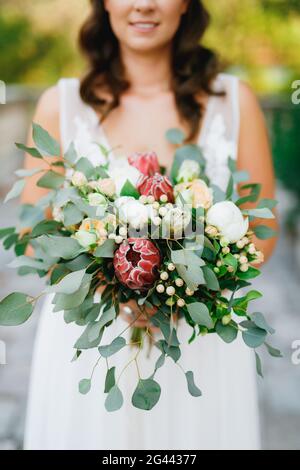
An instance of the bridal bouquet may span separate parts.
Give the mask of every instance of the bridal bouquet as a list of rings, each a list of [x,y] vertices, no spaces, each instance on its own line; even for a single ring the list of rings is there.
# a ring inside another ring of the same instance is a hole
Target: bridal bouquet
[[[134,328],[134,319],[128,328],[132,328],[131,347],[142,348],[147,337],[161,353],[153,368],[151,377],[139,378],[132,399],[133,406],[146,410],[153,409],[160,397],[161,389],[155,378],[155,374],[169,356],[178,365],[181,354],[181,346],[178,336],[182,322],[186,322],[191,329],[190,341],[200,341],[205,334],[217,334],[223,342],[232,343],[240,333],[247,346],[254,349],[258,373],[262,376],[262,365],[256,349],[264,345],[272,356],[279,357],[281,353],[265,340],[275,332],[267,323],[262,313],[249,311],[250,303],[261,296],[261,292],[250,290],[239,297],[235,295],[241,288],[251,287],[251,280],[261,274],[257,267],[263,260],[263,253],[256,249],[253,236],[265,239],[275,234],[270,228],[256,223],[251,230],[248,222],[261,218],[273,218],[274,201],[265,199],[258,202],[260,187],[255,184],[241,186],[246,195],[239,198],[235,186],[247,180],[249,175],[237,171],[233,160],[228,159],[230,178],[225,192],[211,184],[205,173],[205,159],[198,145],[183,145],[184,135],[177,129],[168,130],[167,137],[177,148],[171,173],[168,178],[160,166],[155,153],[135,154],[123,159],[111,158],[106,147],[100,146],[106,163],[95,167],[86,157],[77,154],[74,145],[61,158],[59,144],[43,129],[34,123],[33,128],[34,149],[16,144],[38,160],[46,160],[49,169],[18,170],[17,174],[20,178],[6,197],[6,201],[19,196],[25,186],[25,178],[41,172],[38,186],[49,190],[48,194],[35,205],[24,205],[21,211],[20,226],[1,229],[0,235],[6,249],[14,247],[16,258],[9,266],[17,268],[20,275],[35,273],[41,277],[48,276],[47,286],[38,297],[15,291],[0,302],[0,325],[21,325],[31,316],[38,298],[45,294],[53,294],[53,312],[63,312],[66,324],[74,322],[84,328],[75,346],[75,361],[85,349],[98,348],[99,357],[108,358],[118,353],[128,344],[122,331],[110,344],[102,344],[103,333],[118,317],[121,304],[134,300],[140,315],[147,315],[150,307],[154,314],[149,317],[149,322],[160,330],[159,340],[148,328],[140,329]],[[114,367],[109,367],[103,390],[107,394],[105,405],[108,411],[115,411],[123,405],[123,398]],[[195,383],[193,371],[184,371],[188,391],[196,397],[202,394]],[[91,389],[91,379],[83,379],[79,385],[79,391],[84,394]],[[257,202],[257,207],[246,211],[241,207],[248,201]],[[34,250],[34,257],[25,256],[29,244]],[[45,211],[49,207],[52,212],[52,219],[45,219]],[[95,302],[95,292],[101,288],[100,302]],[[61,166],[65,172],[58,171]]]

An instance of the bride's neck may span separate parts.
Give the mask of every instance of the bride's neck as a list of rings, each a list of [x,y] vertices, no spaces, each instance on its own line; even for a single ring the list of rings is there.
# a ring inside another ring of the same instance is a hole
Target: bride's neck
[[[125,69],[126,78],[130,81],[130,87],[126,94],[134,94],[143,97],[152,97],[157,94],[167,92],[171,90],[171,82],[172,78],[171,67],[171,52],[169,47],[168,47],[147,53],[145,51],[137,52],[123,47],[121,50],[122,61]]]

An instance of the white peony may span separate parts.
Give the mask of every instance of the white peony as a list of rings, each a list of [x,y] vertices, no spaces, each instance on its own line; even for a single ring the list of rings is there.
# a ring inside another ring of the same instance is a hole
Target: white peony
[[[131,197],[120,197],[115,201],[115,205],[118,210],[118,216],[121,222],[128,224],[135,229],[140,229],[140,230],[148,224],[149,216],[149,212],[148,207]]]
[[[248,230],[249,226],[249,219],[244,217],[241,211],[233,202],[229,201],[223,201],[213,205],[208,211],[206,218],[206,223],[213,226],[217,228],[221,235],[223,237],[229,241],[229,243],[235,243],[244,237]]]
[[[89,205],[94,207],[101,206],[105,206],[107,203],[106,199],[102,194],[96,193],[91,193],[88,195],[88,199]]]
[[[76,187],[81,187],[87,184],[88,182],[86,177],[83,173],[79,171],[75,171],[72,176],[72,184]]]
[[[129,164],[126,158],[117,158],[112,160],[109,164],[108,171],[109,176],[113,179],[116,187],[116,195],[120,195],[122,188],[128,179],[135,188],[139,180],[142,175],[139,170]]]
[[[200,166],[198,162],[197,161],[186,159],[188,160],[184,160],[180,167],[177,178],[177,182],[180,183],[184,183],[192,181],[200,176]]]

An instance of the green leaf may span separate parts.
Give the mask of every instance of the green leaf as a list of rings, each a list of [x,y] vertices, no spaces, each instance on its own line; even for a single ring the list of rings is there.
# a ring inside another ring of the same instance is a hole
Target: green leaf
[[[108,412],[113,412],[119,410],[122,406],[124,401],[122,393],[118,386],[119,385],[114,385],[110,390],[105,401],[105,407]]]
[[[56,157],[60,156],[60,145],[47,131],[37,124],[33,122],[33,139],[40,153],[45,156],[56,156]]]
[[[34,175],[43,171],[45,170],[41,168],[35,168],[33,169],[20,169],[15,171],[15,173],[18,177],[22,178],[26,177],[30,177]]]
[[[89,392],[91,388],[91,380],[89,379],[82,379],[79,383],[79,391],[80,393],[85,395],[85,394],[89,393]]]
[[[106,376],[105,382],[105,386],[104,393],[109,393],[112,388],[115,384],[116,383],[115,378],[115,373],[116,367],[111,367],[113,368],[108,369]]]
[[[95,168],[91,162],[88,158],[82,157],[84,158],[80,158],[76,164],[76,171],[80,171],[81,172],[88,178],[92,178],[95,171]]]
[[[20,143],[16,143],[16,147],[21,150],[24,151],[29,154],[35,158],[39,158],[42,159],[42,156],[40,152],[36,148],[28,147],[25,145]]]
[[[4,200],[4,203],[8,202],[8,201],[16,198],[19,197],[23,190],[25,186],[25,181],[26,180],[22,179],[15,182],[12,188],[6,196]]]
[[[188,311],[193,321],[197,324],[207,327],[208,329],[212,329],[214,327],[214,323],[210,315],[209,311],[207,307],[204,303],[196,302],[187,305]]]
[[[140,194],[134,185],[127,179],[121,190],[120,195],[121,196],[125,196],[132,197],[139,200]]]
[[[98,322],[96,322],[89,332],[89,340],[91,341],[95,340],[98,336],[100,331],[109,323],[116,318],[116,311],[114,305],[111,306],[111,307],[103,312]]]
[[[278,358],[282,358],[283,356],[280,350],[277,349],[273,347],[266,342],[264,343],[267,349],[269,354],[273,357]]]
[[[69,294],[57,293],[54,298],[52,302],[55,306],[54,312],[65,310],[70,310],[74,308],[78,307],[82,304],[89,292],[90,288],[91,280],[93,275],[85,274],[81,285],[79,289],[73,294]],[[76,349],[81,349],[80,347]]]
[[[22,204],[20,209],[19,218],[21,222],[21,227],[24,228],[33,227],[38,223],[44,220],[45,218],[44,209],[36,205],[35,206],[30,204]]]
[[[0,302],[0,326],[15,326],[20,325],[27,321],[31,315],[34,307],[33,302],[31,302],[32,298],[27,296],[26,294],[16,292],[9,295]]]
[[[202,392],[201,391],[195,384],[194,379],[194,375],[192,371],[188,371],[185,375],[187,380],[188,388],[190,394],[194,397],[198,397],[202,396]]]
[[[230,266],[234,268],[234,271],[236,271],[238,266],[238,262],[236,258],[230,253],[223,257],[223,261],[226,266]]]
[[[221,323],[223,322],[218,322],[216,325],[216,331],[223,341],[228,344],[231,343],[237,338],[238,332],[237,328],[235,328],[231,325],[230,324],[226,326]]]
[[[74,164],[77,159],[78,158],[76,150],[73,142],[71,142],[68,149],[64,155],[65,158],[69,163]]]
[[[200,266],[204,266],[205,264],[204,260],[201,259],[194,251],[195,250],[184,249],[180,249],[182,250],[173,250],[171,253],[171,258],[172,262],[176,265],[181,264],[185,266],[195,265]]]
[[[152,379],[140,379],[132,397],[132,402],[133,406],[139,409],[146,410],[150,410],[156,405],[159,400],[161,393],[161,387],[157,382]]]
[[[122,348],[126,346],[126,340],[122,337],[118,337],[114,339],[110,345],[102,346],[98,347],[99,352],[102,356],[106,358],[111,356],[115,354],[121,350]]]
[[[57,233],[58,229],[61,227],[61,223],[58,222],[53,220],[44,220],[35,225],[30,235],[31,238],[36,238],[42,235],[48,234],[46,235],[48,235],[52,233]]]
[[[266,331],[257,327],[252,327],[247,330],[242,332],[243,339],[246,345],[254,349],[260,346],[264,343],[267,333]]]
[[[0,229],[0,240],[5,238],[6,237],[11,235],[14,234],[15,230],[16,230],[15,227],[10,227],[6,228]]]
[[[86,269],[81,270],[73,272],[69,274],[68,274],[59,282],[58,283],[46,288],[44,292],[51,293],[73,294],[79,290],[82,284],[86,271]]]
[[[48,189],[52,189],[56,190],[60,188],[63,184],[65,180],[65,176],[51,170],[47,172],[38,180],[37,185],[39,187]]]
[[[265,198],[260,200],[258,205],[257,208],[267,208],[271,210],[275,208],[277,206],[278,202],[278,201],[274,199]]]
[[[271,327],[268,324],[265,319],[263,314],[259,312],[255,312],[257,313],[254,313],[250,316],[252,321],[254,322],[256,326],[266,331],[271,334],[275,334],[275,330]]]
[[[244,210],[243,212],[248,215],[257,218],[270,219],[274,219],[275,217],[271,210],[267,208],[258,208],[260,209],[256,209]]]
[[[263,225],[259,225],[253,228],[254,232],[257,238],[264,240],[274,237],[278,235],[278,232],[275,231],[271,228],[267,226]]]
[[[63,212],[64,224],[66,227],[77,224],[81,222],[84,216],[83,214],[74,203],[70,202],[64,207]]]
[[[234,180],[232,174],[229,179],[228,184],[226,190],[226,198],[227,200],[231,199],[233,194],[234,188]]]
[[[112,258],[114,257],[114,253],[116,246],[116,244],[114,240],[107,239],[101,246],[100,246],[95,250],[94,255],[95,257],[104,258]]]
[[[92,322],[88,324],[83,333],[80,337],[76,342],[74,346],[75,349],[85,350],[94,348],[98,347],[102,338],[103,332],[103,330],[99,332],[99,334],[98,338],[93,341],[89,341],[89,332],[92,327],[93,327],[94,323],[95,322]]]
[[[6,266],[12,268],[29,267],[34,268],[40,270],[48,270],[50,267],[48,263],[35,259],[34,258],[22,255],[23,256],[19,256]]]
[[[168,345],[167,341],[163,340],[160,340],[154,344],[159,348],[162,353],[172,358],[172,359],[175,363],[180,359],[181,355],[181,351],[179,346],[168,346]]]
[[[60,258],[67,259],[71,259],[76,257],[85,251],[85,249],[79,245],[79,244],[75,239],[68,237],[57,236],[51,235],[43,235],[37,238],[36,241],[46,254],[53,256],[54,255]]]
[[[205,281],[208,289],[214,291],[218,291],[220,290],[220,286],[217,278],[215,274],[208,266],[205,266],[202,268],[203,272]]]
[[[262,365],[260,357],[256,351],[255,350],[256,366],[256,370],[258,375],[262,378],[264,378],[262,370]]]
[[[170,128],[166,133],[166,137],[168,141],[172,144],[176,145],[180,145],[183,144],[185,137],[185,135],[182,130],[175,128]]]
[[[260,275],[260,271],[259,270],[255,268],[250,266],[247,272],[238,271],[236,274],[237,277],[242,280],[247,280],[255,278]]]

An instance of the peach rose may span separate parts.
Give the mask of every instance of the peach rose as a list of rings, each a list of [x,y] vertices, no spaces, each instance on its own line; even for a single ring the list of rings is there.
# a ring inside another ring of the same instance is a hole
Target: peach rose
[[[191,182],[182,183],[175,186],[176,203],[183,205],[179,196],[180,193],[187,204],[191,204],[193,208],[203,207],[204,209],[208,209],[212,206],[213,200],[212,190],[208,187],[204,181],[200,179],[197,179]]]

